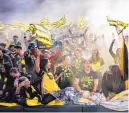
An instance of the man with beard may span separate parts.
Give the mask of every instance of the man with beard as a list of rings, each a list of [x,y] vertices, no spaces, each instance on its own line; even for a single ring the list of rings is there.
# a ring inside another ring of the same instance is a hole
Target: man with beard
[[[15,46],[15,51],[17,55],[16,54],[15,59],[16,63],[15,61],[15,67],[17,67],[20,71],[22,74],[27,74],[31,75],[31,79],[35,80],[37,76],[34,74],[34,57],[30,52],[30,51],[23,52],[25,51],[23,51],[21,46]]]

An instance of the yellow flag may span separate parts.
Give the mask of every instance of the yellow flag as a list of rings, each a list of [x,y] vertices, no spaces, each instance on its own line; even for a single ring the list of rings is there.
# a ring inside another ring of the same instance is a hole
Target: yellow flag
[[[47,18],[43,18],[40,22],[41,25],[49,25],[50,23],[48,19]]]
[[[39,47],[42,48],[49,48],[53,45],[52,44],[51,40],[46,39],[48,38],[42,37],[37,37],[36,39],[41,42],[43,43],[44,47]]]
[[[50,32],[46,27],[36,24],[35,26],[36,28],[36,32],[38,32],[38,34],[41,34],[39,35],[45,37],[50,38],[51,33]]]
[[[13,29],[10,27],[2,31],[5,36],[8,36],[9,32],[11,32]]]
[[[128,89],[129,88],[128,85],[129,81],[128,76],[128,50],[126,45],[125,42],[124,38],[122,38],[122,48],[120,62],[120,69],[123,77],[125,81],[125,89]]]
[[[28,30],[27,29],[28,26],[23,23],[19,22],[14,22],[16,23],[8,24],[8,25],[13,28],[20,28],[24,30]]]
[[[66,19],[64,15],[60,20],[53,22],[52,25],[54,28],[57,28],[66,24]]]
[[[0,24],[0,30],[3,29],[4,25],[5,24]]]
[[[72,21],[67,25],[70,27],[71,27],[73,26],[77,23]]]
[[[123,27],[123,28],[120,32],[119,30],[118,36],[122,31],[122,30],[127,28],[129,25],[129,24],[126,23],[118,20],[113,20],[108,17],[107,16],[107,21],[108,21],[110,25],[119,27]]]
[[[36,30],[36,28],[34,24],[30,24],[28,30],[31,34],[32,32],[32,35],[34,35]]]
[[[49,30],[53,29],[52,28],[52,25],[51,24],[47,18],[43,18],[40,22],[40,26],[41,25],[48,29]]]
[[[79,17],[77,21],[77,25],[79,28],[83,28],[87,25],[86,24],[84,17]]]
[[[35,34],[35,37],[34,38],[42,43],[43,43],[43,44],[46,48],[50,48],[52,45],[51,37],[51,33],[50,30],[49,30],[45,27],[38,24],[31,24],[29,28],[29,30],[32,34],[34,36]]]

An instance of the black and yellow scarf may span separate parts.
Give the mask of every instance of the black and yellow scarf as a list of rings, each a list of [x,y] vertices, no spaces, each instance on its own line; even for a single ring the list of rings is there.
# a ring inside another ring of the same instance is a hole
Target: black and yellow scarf
[[[77,57],[76,60],[76,69],[81,69],[82,67],[82,61],[81,57]]]
[[[61,81],[66,79],[67,78],[73,78],[73,72],[71,68],[69,67],[65,67],[67,66],[62,65],[62,71],[64,72],[64,76],[61,77]]]
[[[25,61],[24,57],[21,58],[22,70],[21,71],[25,73],[26,71]]]
[[[29,106],[34,106],[41,105],[41,102],[39,101],[38,94],[35,88],[31,85],[25,92],[26,96],[26,104]]]
[[[3,85],[2,89],[3,91],[6,87],[7,79],[5,76],[1,75],[0,76],[0,80],[3,81]]]

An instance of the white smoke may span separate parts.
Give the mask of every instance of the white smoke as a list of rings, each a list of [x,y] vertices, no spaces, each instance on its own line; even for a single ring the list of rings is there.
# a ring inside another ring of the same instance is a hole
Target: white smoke
[[[112,18],[112,19],[116,19],[124,21],[129,23],[128,8],[129,4],[129,0],[3,0],[5,1],[0,1],[1,2],[0,13],[0,23],[10,23],[16,21],[20,21],[26,23],[39,23],[42,18],[45,17],[49,19],[50,21],[54,21],[59,19],[63,16],[65,15],[67,19],[68,23],[70,21],[74,21],[80,16],[85,16],[85,17],[88,21],[87,25],[89,26],[91,30],[95,31],[99,34],[102,34],[103,32],[106,34],[110,34],[109,38],[110,36],[111,38],[111,32],[115,32],[115,29],[112,27],[108,27],[108,22],[107,24],[106,16],[108,16]],[[101,33],[97,30],[100,29],[101,29]],[[106,25],[106,29],[105,27]]]
[[[1,8],[0,18],[2,15],[6,17],[2,20],[0,20],[1,22],[4,21],[4,22],[19,21],[27,22],[29,23],[34,22],[38,23],[41,18],[46,17],[52,21],[59,19],[64,15],[66,15],[66,16],[69,21],[74,20],[75,20],[80,16],[84,16],[90,19],[92,24],[95,25],[107,24],[106,23],[106,16],[110,16],[109,17],[127,22],[129,22],[128,10],[129,2],[128,0],[113,0],[115,1],[109,0],[7,0],[9,1],[5,0],[7,2],[3,3],[6,4]],[[11,7],[12,10],[7,10],[5,13],[4,9],[8,9],[8,7]],[[3,10],[3,14],[2,12]]]
[[[117,39],[117,35],[114,27],[109,27],[108,23],[106,19],[106,16],[108,16],[113,19],[121,20],[125,22],[129,23],[128,6],[129,8],[129,0],[2,0],[4,1],[0,1],[0,23],[10,23],[14,21],[20,21],[28,24],[31,23],[39,23],[41,19],[45,17],[49,19],[52,22],[56,20],[58,20],[63,16],[65,15],[67,19],[68,23],[70,21],[75,21],[80,16],[86,16],[84,17],[88,20],[87,25],[88,25],[91,32],[93,31],[93,33],[96,32],[98,36],[104,34],[105,37],[104,42],[104,46],[107,46],[107,50],[108,49],[112,39],[112,32],[114,32],[116,36],[117,43],[115,43],[116,48],[120,46]]]

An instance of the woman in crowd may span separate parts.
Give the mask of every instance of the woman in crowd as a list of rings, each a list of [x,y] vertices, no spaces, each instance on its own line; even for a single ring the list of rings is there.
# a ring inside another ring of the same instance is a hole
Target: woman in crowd
[[[113,65],[111,66],[110,66],[108,71],[105,72],[102,80],[102,92],[103,92],[105,97],[106,97],[107,100],[111,99],[114,95],[111,94],[114,94],[112,93],[117,94],[125,90],[125,87],[123,78],[119,68],[117,65]]]
[[[98,73],[98,77],[99,83],[98,81],[99,85],[98,83],[98,89],[101,89],[102,73],[101,72],[103,68],[104,64],[104,61],[102,57],[100,57],[100,53],[99,53],[98,49],[93,49],[92,51],[92,55],[90,59],[92,69]]]
[[[109,52],[114,60],[115,64],[118,65],[120,64],[121,50],[121,48],[119,48],[116,50],[116,54],[114,53],[112,49],[113,49],[113,46],[115,42],[115,39],[113,39],[109,49]],[[114,35],[113,33],[113,38],[115,38]]]
[[[51,64],[49,60],[50,59],[42,59],[41,62],[40,67],[44,72],[43,79],[42,77],[42,81],[41,85],[42,83],[41,87],[42,85],[41,91],[42,89],[42,94],[47,93],[49,92],[50,94],[50,92],[60,90],[54,79],[54,77],[50,71],[49,72]]]
[[[42,95],[47,93],[51,93],[55,91],[59,91],[60,89],[57,84],[52,73],[50,71],[51,64],[49,60],[50,59],[44,59],[46,58],[40,59],[40,55],[37,51],[36,61],[35,62],[36,68],[35,68],[37,73],[39,73],[37,74],[41,73],[43,74],[39,76],[42,76],[41,85],[41,93]],[[64,103],[58,100],[53,97],[54,99],[55,100],[51,102],[47,105],[63,105]]]

